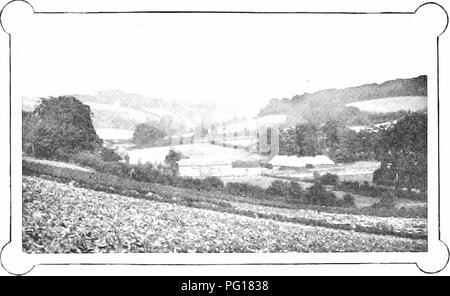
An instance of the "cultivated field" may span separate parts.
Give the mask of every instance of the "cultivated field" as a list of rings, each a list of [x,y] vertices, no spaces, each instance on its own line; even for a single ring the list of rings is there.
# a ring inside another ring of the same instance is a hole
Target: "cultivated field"
[[[25,252],[34,253],[145,252],[335,252],[411,252],[427,251],[426,238],[406,238],[395,235],[381,235],[359,232],[357,228],[382,225],[400,233],[415,233],[414,237],[426,236],[426,219],[387,218],[330,214],[274,208],[233,202],[232,206],[256,213],[255,217],[182,206],[172,203],[141,199],[91,190],[36,177],[24,176],[23,181],[23,248]],[[334,229],[329,227],[307,226],[300,223],[285,222],[266,218],[264,212],[281,216],[298,216],[300,222],[307,214],[314,219],[329,220],[333,223],[350,224],[350,229]]]

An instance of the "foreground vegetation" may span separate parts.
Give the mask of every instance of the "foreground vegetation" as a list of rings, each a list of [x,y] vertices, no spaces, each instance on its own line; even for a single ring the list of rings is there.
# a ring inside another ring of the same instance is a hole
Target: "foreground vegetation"
[[[69,183],[79,187],[137,198],[178,204],[186,206],[236,214],[253,217],[258,217],[281,221],[341,229],[352,230],[369,233],[385,234],[415,238],[426,238],[426,219],[415,216],[415,218],[405,218],[415,211],[377,208],[363,208],[365,209],[310,205],[304,204],[288,197],[264,196],[258,197],[234,195],[212,190],[208,191],[175,187],[152,183],[135,181],[101,173],[89,172],[60,167],[55,167],[39,163],[23,161],[23,174],[39,176],[60,182]],[[391,217],[384,219],[376,218],[380,216]],[[284,212],[275,209],[278,208],[285,208]],[[399,219],[391,218],[396,215]],[[322,214],[323,211],[330,214]]]
[[[350,231],[307,226],[239,215],[186,207],[175,204],[165,203],[95,191],[34,177],[23,177],[23,250],[29,253],[54,253],[137,252],[279,252],[417,252],[426,251],[427,245],[426,240],[367,234]]]

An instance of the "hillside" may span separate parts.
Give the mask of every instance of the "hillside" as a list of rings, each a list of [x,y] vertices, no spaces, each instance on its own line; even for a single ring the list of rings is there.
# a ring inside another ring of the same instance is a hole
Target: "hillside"
[[[202,121],[207,123],[217,119],[226,118],[227,114],[223,114],[215,105],[198,105],[186,103],[186,104],[169,100],[149,98],[141,95],[112,90],[113,91],[101,91],[94,95],[76,94],[72,94],[77,98],[84,103],[89,105],[93,114],[93,123],[96,129],[102,128],[125,129],[134,129],[136,124],[149,121],[159,121],[163,119],[171,123],[173,129],[181,131],[190,129],[200,125]],[[25,97],[23,100],[23,111],[32,111],[39,102],[39,98],[31,97]]]
[[[352,103],[377,99],[388,98],[427,96],[427,76],[423,75],[415,78],[390,80],[380,84],[369,84],[341,89],[328,89],[319,91],[311,94],[307,93],[295,96],[290,99],[285,98],[281,99],[272,99],[267,106],[259,112],[259,116],[263,116],[277,114],[285,114],[291,117],[300,117],[310,122],[318,124],[324,123],[328,120],[339,120],[345,122],[352,120],[357,116],[366,117],[364,113],[356,108],[346,105]],[[405,101],[405,110],[409,109]]]
[[[418,111],[423,110],[427,108],[427,96],[406,96],[404,97],[393,97],[362,101],[347,104],[346,106],[355,107],[362,111],[367,112],[374,113],[378,112],[381,113],[392,112],[396,112],[401,110],[412,111]]]

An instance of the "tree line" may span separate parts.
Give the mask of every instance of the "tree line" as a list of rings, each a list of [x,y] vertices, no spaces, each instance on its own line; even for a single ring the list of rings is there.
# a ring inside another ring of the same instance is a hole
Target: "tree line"
[[[322,154],[328,155],[337,162],[349,162],[367,160],[376,160],[381,162],[381,168],[374,173],[374,183],[399,187],[426,189],[427,180],[427,112],[415,113],[408,113],[393,126],[377,132],[365,131],[356,132],[344,126],[339,121],[329,121],[320,126],[309,124],[303,124],[287,128],[280,131],[280,154],[306,156],[312,156]],[[116,161],[121,158],[112,150],[103,147],[103,142],[97,135],[92,123],[90,107],[71,96],[44,98],[33,112],[22,112],[22,143],[24,152],[41,158],[65,160],[70,156],[82,151],[91,151],[107,161]],[[161,126],[142,125],[137,127],[134,138],[139,138],[144,142],[158,141],[167,134]]]
[[[280,131],[280,155],[314,156],[322,154],[327,155],[335,161],[345,163],[359,161],[381,161],[381,168],[374,173],[374,182],[383,185],[411,188],[425,189],[427,182],[427,112],[408,112],[393,126],[386,128],[381,128],[376,131],[372,130],[362,130],[357,132],[336,121],[329,121],[320,126],[312,124],[304,124],[286,128]]]

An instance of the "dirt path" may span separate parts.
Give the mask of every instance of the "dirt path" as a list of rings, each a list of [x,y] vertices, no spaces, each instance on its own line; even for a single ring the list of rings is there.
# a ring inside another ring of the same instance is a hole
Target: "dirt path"
[[[94,170],[87,168],[82,167],[77,165],[63,162],[51,161],[50,160],[38,159],[28,156],[23,155],[22,158],[24,160],[31,162],[39,163],[57,167],[73,169],[88,172],[94,172]]]

